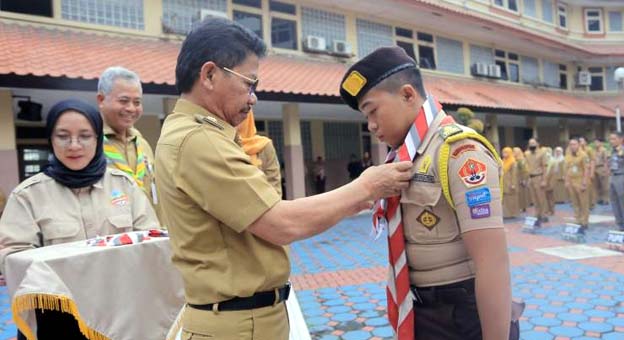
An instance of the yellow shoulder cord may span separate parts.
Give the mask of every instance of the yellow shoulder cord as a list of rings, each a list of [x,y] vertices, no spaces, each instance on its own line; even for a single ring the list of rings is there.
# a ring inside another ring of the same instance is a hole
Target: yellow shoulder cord
[[[439,159],[438,163],[440,180],[444,196],[452,208],[456,209],[450,192],[448,172],[448,167],[450,148],[451,144],[457,141],[468,138],[476,140],[486,146],[486,147],[492,154],[499,165],[502,166],[502,162],[497,152],[490,142],[484,136],[472,131],[465,131],[448,137],[442,145],[439,152]],[[500,175],[501,199],[502,197],[503,177]]]

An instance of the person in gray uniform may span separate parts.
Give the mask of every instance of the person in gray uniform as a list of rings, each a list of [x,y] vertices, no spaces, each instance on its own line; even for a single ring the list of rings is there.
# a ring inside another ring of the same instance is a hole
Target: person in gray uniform
[[[616,133],[610,133],[609,140],[613,148],[609,160],[610,175],[611,174],[609,187],[610,195],[610,200],[613,212],[616,219],[616,223],[620,231],[624,231],[624,148],[622,145],[622,140],[624,136],[620,131]]]

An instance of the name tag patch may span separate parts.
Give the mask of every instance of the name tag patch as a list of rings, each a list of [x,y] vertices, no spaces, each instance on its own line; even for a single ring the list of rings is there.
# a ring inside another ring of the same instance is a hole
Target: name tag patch
[[[490,191],[488,187],[478,189],[471,191],[465,192],[466,201],[469,207],[473,207],[491,202],[491,196]]]
[[[462,154],[465,152],[472,151],[476,151],[476,146],[473,144],[465,144],[467,145],[463,145],[454,150],[451,156],[453,158],[457,158]]]
[[[491,213],[490,205],[488,204],[482,204],[484,205],[473,206],[475,207],[470,208],[471,218],[474,219],[478,219],[490,217]]]
[[[128,196],[122,192],[118,190],[113,190],[111,194],[111,204],[115,206],[124,206],[128,204],[129,202]]]
[[[435,183],[435,179],[433,175],[427,175],[419,173],[417,173],[413,175],[412,180],[416,182]]]

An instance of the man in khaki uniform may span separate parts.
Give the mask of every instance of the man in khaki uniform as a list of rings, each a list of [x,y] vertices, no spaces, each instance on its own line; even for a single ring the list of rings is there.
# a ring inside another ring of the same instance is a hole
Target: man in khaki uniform
[[[110,67],[103,72],[98,81],[98,87],[97,102],[104,121],[104,152],[107,158],[109,167],[120,170],[132,177],[147,196],[158,216],[160,216],[157,193],[154,178],[154,154],[151,147],[138,130],[133,127],[143,113],[142,98],[142,87],[139,77],[133,72],[122,67]]]
[[[597,202],[602,205],[609,205],[609,155],[603,143],[600,139],[595,139],[594,144],[596,149],[595,154],[595,174],[593,183]]]
[[[595,179],[596,171],[596,154],[594,149],[590,147],[584,137],[579,137],[578,139],[580,150],[584,152],[589,158],[590,162],[590,174],[588,186],[588,194],[589,200],[590,210],[594,208],[597,200],[597,194],[595,186],[596,178]]]
[[[344,76],[340,91],[342,98],[351,108],[361,111],[367,119],[369,130],[393,148],[391,155],[397,154],[400,159],[415,157],[411,171],[413,176],[409,187],[401,192],[400,209],[404,231],[406,257],[410,285],[414,295],[415,339],[478,339],[499,340],[508,338],[510,329],[511,303],[510,275],[505,233],[503,228],[500,180],[502,171],[499,157],[489,142],[473,130],[455,123],[450,116],[446,115],[434,98],[426,94],[416,62],[399,47],[388,47],[378,49],[352,66]],[[390,282],[390,290],[395,289]]]
[[[289,329],[284,300],[288,298],[290,265],[284,245],[319,233],[329,228],[345,217],[371,206],[371,200],[396,194],[408,185],[410,162],[405,162],[369,168],[358,180],[325,194],[284,202],[262,172],[239,145],[235,127],[241,123],[257,100],[255,93],[259,60],[265,53],[265,45],[255,34],[237,23],[223,19],[209,19],[199,24],[187,35],[180,52],[176,68],[176,85],[182,94],[170,116],[165,120],[156,151],[156,175],[164,222],[169,228],[174,263],[182,274],[187,305],[182,316],[182,339],[212,338],[222,340],[258,339],[287,340]]]
[[[569,153],[565,158],[565,185],[568,190],[574,210],[576,223],[582,226],[579,232],[584,233],[588,226],[589,220],[589,190],[591,163],[589,156],[580,149],[580,144],[578,138],[572,138],[569,142]]]
[[[529,190],[535,211],[535,215],[538,219],[538,223],[546,222],[549,220],[546,216],[547,206],[545,190],[547,184],[546,179],[546,172],[548,164],[548,159],[547,154],[540,149],[538,142],[535,138],[530,138],[528,145],[528,149],[525,154],[529,175]]]

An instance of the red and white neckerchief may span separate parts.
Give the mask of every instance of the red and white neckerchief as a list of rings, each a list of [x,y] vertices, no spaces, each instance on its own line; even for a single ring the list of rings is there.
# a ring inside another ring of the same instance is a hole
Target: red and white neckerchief
[[[373,217],[373,233],[379,236],[387,224],[388,230],[389,268],[387,289],[388,315],[389,321],[395,332],[395,339],[402,340],[414,340],[414,324],[413,295],[410,288],[404,233],[400,203],[400,195],[377,201],[375,205]],[[428,96],[421,108],[402,145],[388,154],[385,163],[405,161],[414,161],[419,146],[437,115],[441,110],[441,106],[432,96]]]

